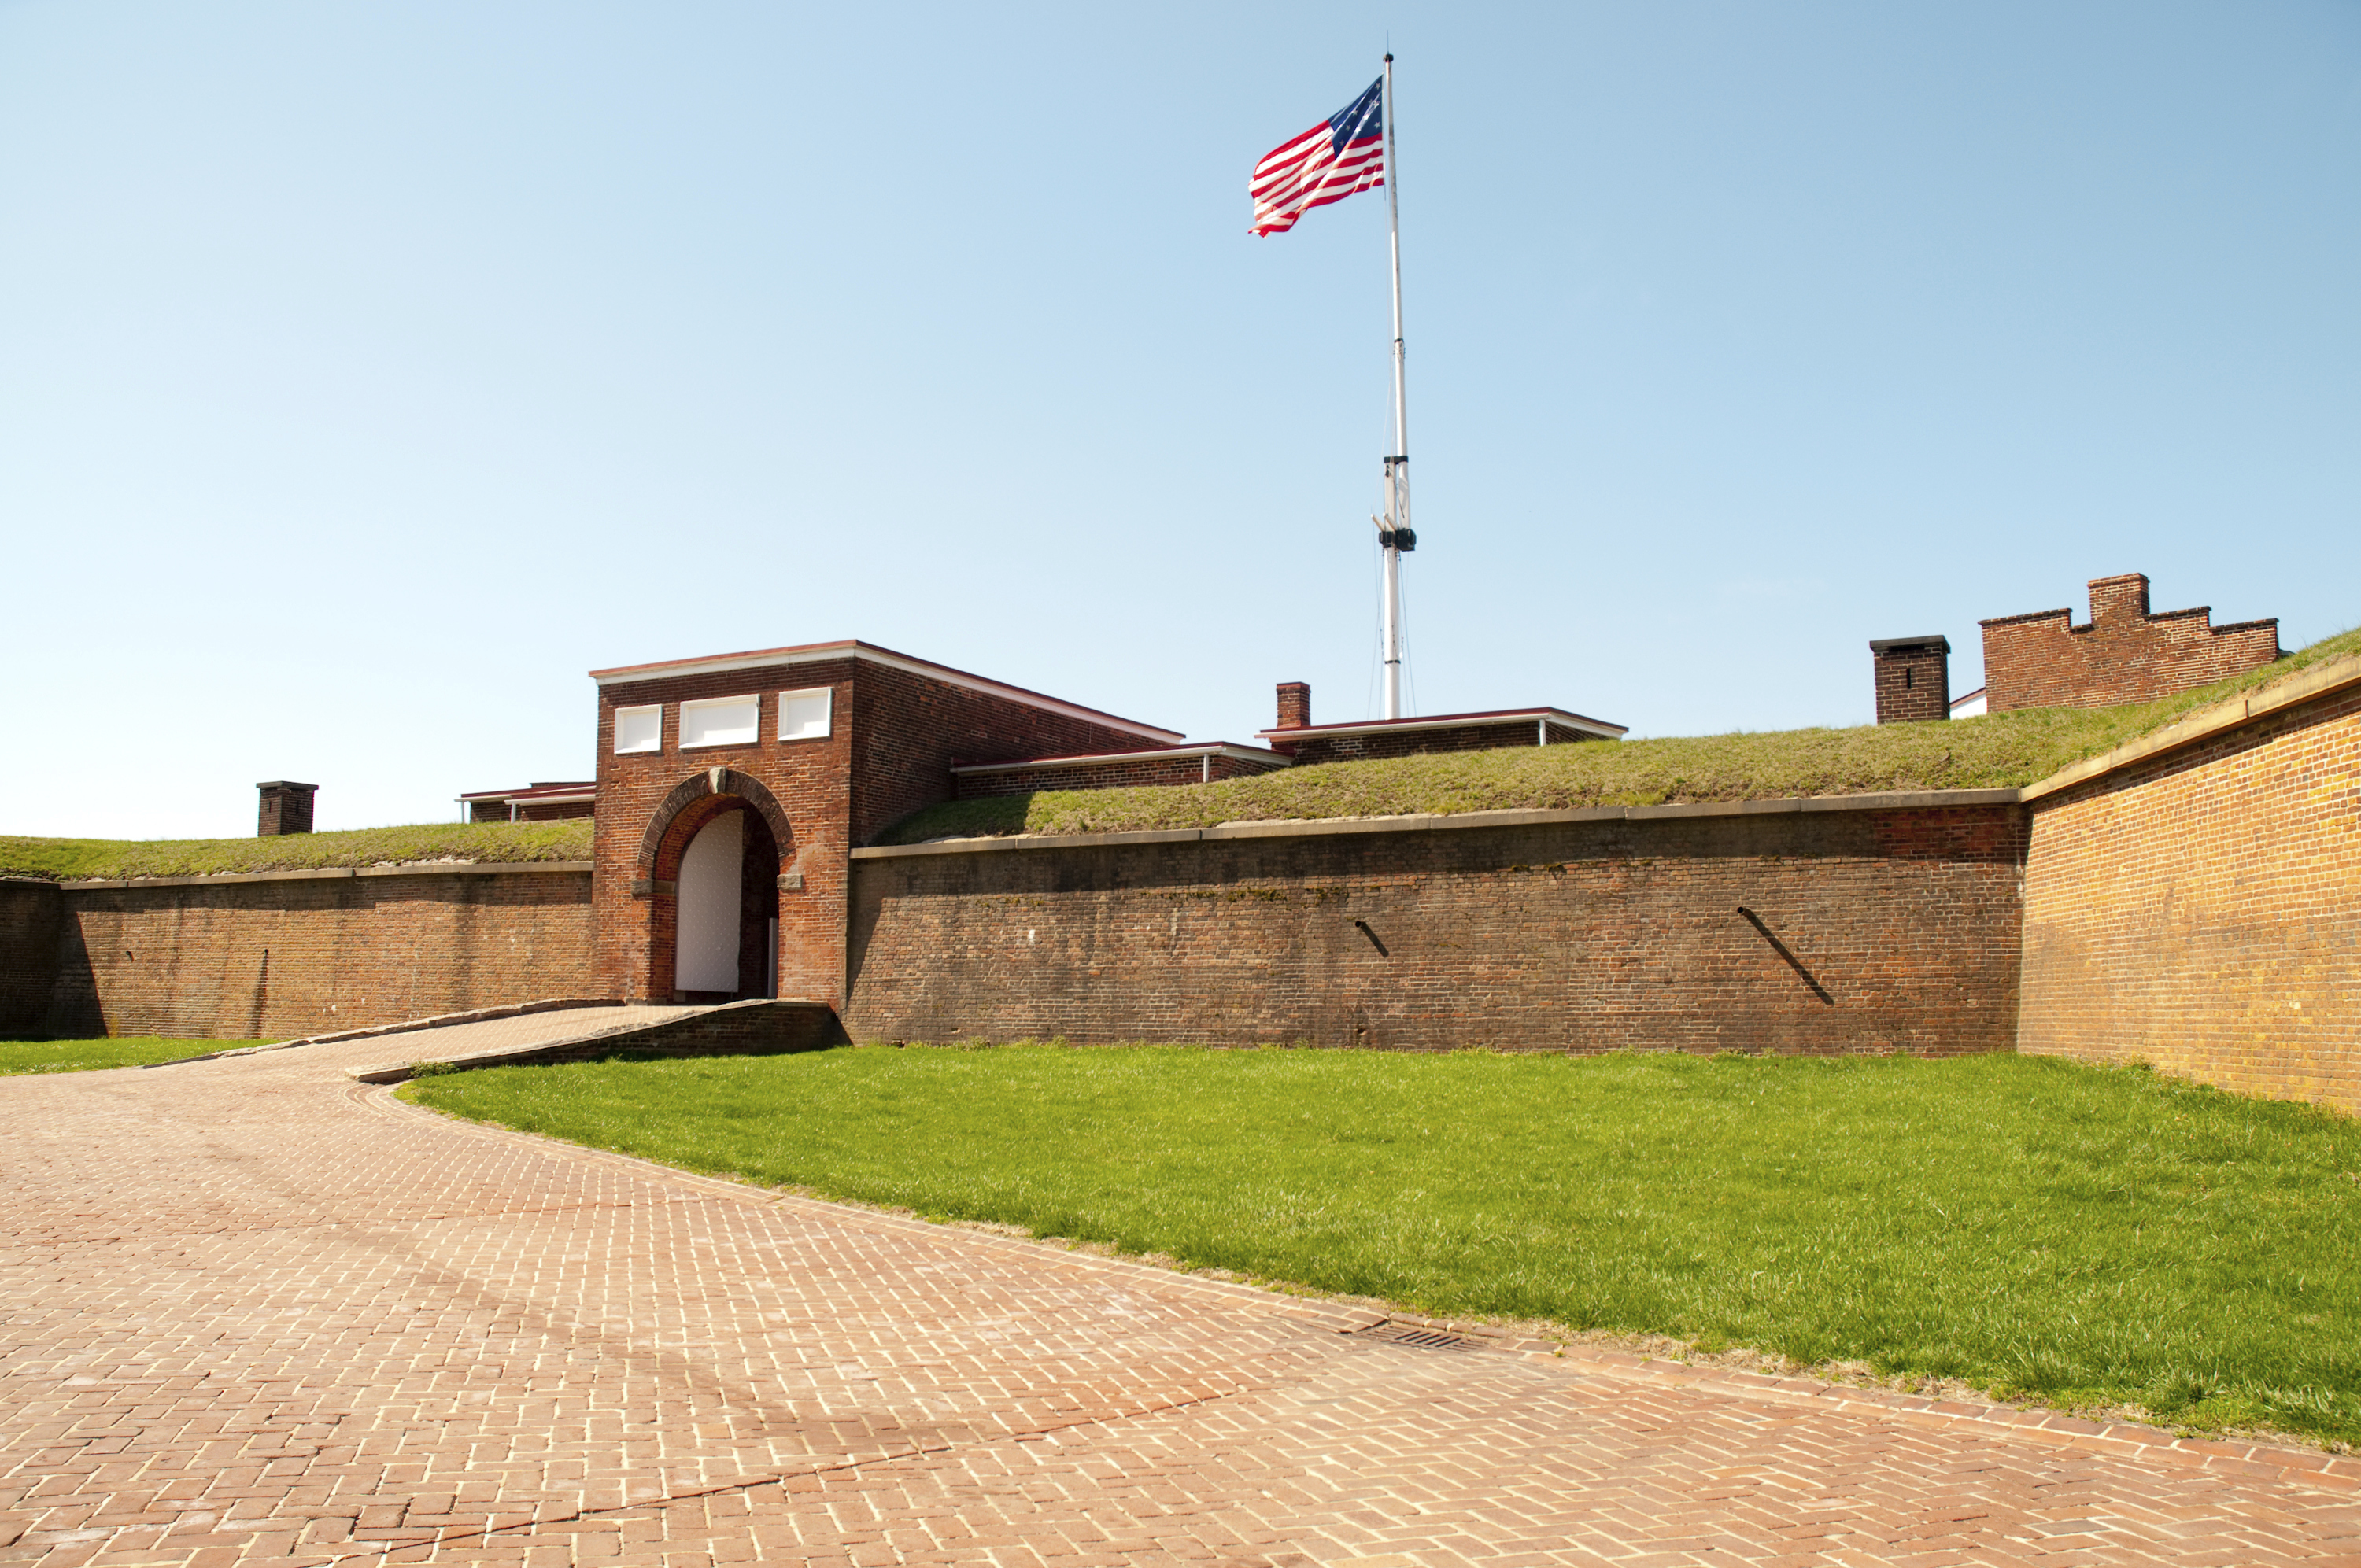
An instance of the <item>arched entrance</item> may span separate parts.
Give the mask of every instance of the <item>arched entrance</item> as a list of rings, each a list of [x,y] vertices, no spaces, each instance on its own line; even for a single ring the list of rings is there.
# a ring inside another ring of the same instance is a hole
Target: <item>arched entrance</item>
[[[673,988],[681,1000],[702,1002],[776,996],[778,853],[766,822],[743,802],[723,797],[713,814],[696,828],[683,848],[676,883]]]
[[[779,874],[795,850],[785,812],[762,783],[736,770],[718,767],[684,780],[659,806],[646,828],[637,869],[643,879],[634,886],[651,895],[648,994],[653,999],[704,1003],[777,996],[779,988]]]
[[[744,812],[730,811],[716,817],[700,828],[684,851],[677,883],[675,975],[675,989],[688,992],[737,994],[741,987],[740,955],[744,883]]]

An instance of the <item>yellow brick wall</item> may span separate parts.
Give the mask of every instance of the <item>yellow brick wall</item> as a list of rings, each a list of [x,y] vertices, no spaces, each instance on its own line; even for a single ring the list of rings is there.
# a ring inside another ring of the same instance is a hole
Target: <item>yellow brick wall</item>
[[[2206,742],[2033,804],[2026,876],[2019,1050],[2100,1060],[2147,1059],[2161,1069],[2245,1093],[2318,1102],[2361,1113],[2361,691],[2349,689],[2260,718]]]

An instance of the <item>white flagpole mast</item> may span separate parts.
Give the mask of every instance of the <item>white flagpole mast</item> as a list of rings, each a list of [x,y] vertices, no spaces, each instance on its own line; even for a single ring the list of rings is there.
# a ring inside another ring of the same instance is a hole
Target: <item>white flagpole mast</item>
[[[1401,718],[1401,630],[1400,598],[1400,554],[1415,547],[1415,535],[1410,527],[1404,356],[1399,239],[1399,168],[1396,158],[1392,54],[1385,54],[1381,105],[1392,283],[1394,451],[1384,459],[1384,520],[1379,527],[1384,565],[1383,631],[1385,717],[1389,720]]]

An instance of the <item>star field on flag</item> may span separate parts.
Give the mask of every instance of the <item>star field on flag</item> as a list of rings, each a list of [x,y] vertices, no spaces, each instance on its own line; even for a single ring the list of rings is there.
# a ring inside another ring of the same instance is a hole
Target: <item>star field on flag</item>
[[[1286,232],[1309,210],[1385,183],[1382,77],[1346,108],[1271,151],[1257,164],[1249,181],[1254,218],[1249,231],[1257,236]]]

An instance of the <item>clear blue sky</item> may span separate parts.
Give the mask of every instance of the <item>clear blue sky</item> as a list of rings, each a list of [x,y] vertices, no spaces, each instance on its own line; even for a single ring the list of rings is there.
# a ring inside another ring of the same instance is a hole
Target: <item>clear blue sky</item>
[[[257,779],[318,781],[323,828],[445,818],[457,791],[590,773],[595,666],[855,636],[1211,738],[1251,739],[1281,678],[1312,683],[1315,719],[1363,717],[1375,694],[1374,506],[1388,411],[1383,199],[1361,195],[1269,240],[1247,236],[1246,172],[1261,152],[1349,102],[1396,49],[1418,553],[1410,559],[1412,675],[1422,712],[1555,702],[1653,735],[1867,721],[1871,637],[1948,633],[1958,692],[1979,682],[1978,618],[2082,603],[2087,577],[2146,570],[2160,609],[2206,602],[2222,620],[2277,615],[2290,648],[2361,621],[2361,6],[2345,0],[2248,4],[783,7],[775,5],[43,3],[0,4],[0,621],[12,675],[0,832],[147,837],[251,832]]]

